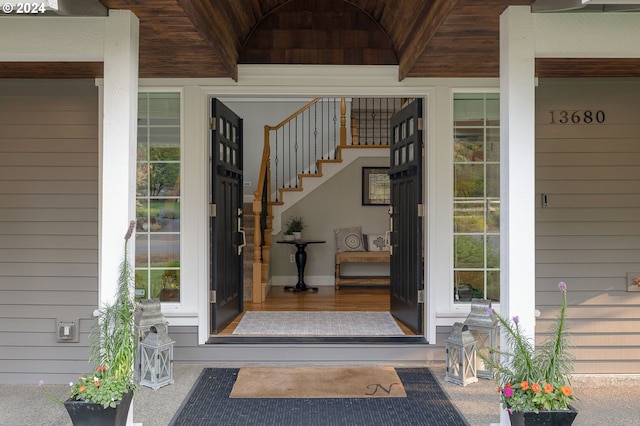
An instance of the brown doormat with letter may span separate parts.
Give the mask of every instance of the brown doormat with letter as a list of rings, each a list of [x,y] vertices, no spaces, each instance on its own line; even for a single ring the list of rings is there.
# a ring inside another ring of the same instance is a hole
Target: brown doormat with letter
[[[406,393],[401,381],[393,367],[377,366],[341,366],[313,367],[302,366],[298,367],[249,367],[241,368],[230,395],[231,398],[367,398],[390,397],[406,397]]]

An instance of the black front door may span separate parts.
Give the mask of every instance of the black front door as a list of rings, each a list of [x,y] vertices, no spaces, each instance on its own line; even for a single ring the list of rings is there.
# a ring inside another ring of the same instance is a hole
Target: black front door
[[[244,233],[241,227],[242,207],[242,161],[243,157],[242,144],[242,119],[217,99],[211,99],[211,132],[209,152],[210,198],[210,298],[211,334],[218,333],[242,312],[243,291],[242,266],[242,248],[244,244]]]
[[[416,99],[391,118],[390,174],[391,196],[390,214],[391,232],[390,238],[391,252],[390,277],[391,314],[417,333],[422,333],[423,325],[423,308],[418,295],[423,288],[422,247],[423,243],[422,218],[422,155],[423,149],[422,124],[422,99]]]

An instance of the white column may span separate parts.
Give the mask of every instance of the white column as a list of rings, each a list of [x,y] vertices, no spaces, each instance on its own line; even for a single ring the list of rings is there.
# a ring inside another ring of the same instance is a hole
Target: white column
[[[521,6],[511,6],[500,17],[500,63],[501,155],[500,159],[501,193],[501,279],[500,310],[502,317],[509,318],[518,315],[523,328],[530,337],[534,337],[535,315],[535,94],[534,20],[529,7]],[[501,411],[501,425],[510,425],[506,411]]]
[[[101,125],[100,179],[99,258],[99,293],[100,305],[112,301],[116,292],[119,266],[123,258],[124,239],[130,220],[135,219],[135,175],[137,127],[138,58],[139,26],[138,19],[131,11],[119,10],[111,10],[105,22],[103,113]],[[136,242],[132,237],[129,244],[132,261]]]

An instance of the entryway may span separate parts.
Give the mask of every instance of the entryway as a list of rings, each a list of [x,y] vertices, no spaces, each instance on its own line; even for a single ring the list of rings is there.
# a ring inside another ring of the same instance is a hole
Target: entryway
[[[230,336],[245,311],[361,311],[390,312],[403,320],[398,322],[406,335],[421,335],[423,302],[419,298],[419,292],[423,289],[422,270],[415,261],[422,262],[422,217],[419,212],[422,198],[421,180],[422,134],[422,109],[420,105],[416,109],[406,108],[400,118],[388,125],[383,133],[391,136],[386,146],[387,154],[391,145],[391,161],[387,160],[387,165],[393,166],[391,176],[392,208],[378,205],[389,219],[383,219],[381,232],[386,232],[391,249],[397,254],[392,257],[392,287],[367,287],[351,288],[344,286],[337,290],[332,286],[322,285],[318,293],[287,293],[276,285],[270,287],[267,297],[256,303],[255,297],[250,300],[245,297],[238,316],[228,324],[221,324],[213,334],[217,336]],[[255,292],[255,263],[251,264],[256,259],[248,245],[242,252],[245,260],[244,277],[254,277],[253,288]],[[250,234],[250,210],[245,202],[242,217],[245,234]],[[359,200],[361,194],[351,194]],[[420,104],[419,100],[409,104]],[[254,237],[258,231],[252,229]],[[219,264],[215,259],[211,264]],[[297,139],[294,146],[298,149]],[[212,280],[217,277],[212,273]]]

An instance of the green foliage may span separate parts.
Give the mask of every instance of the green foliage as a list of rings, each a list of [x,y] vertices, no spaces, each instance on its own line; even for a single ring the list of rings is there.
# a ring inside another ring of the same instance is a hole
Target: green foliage
[[[134,318],[135,306],[130,293],[130,284],[133,277],[133,270],[128,260],[128,242],[136,223],[133,220],[125,237],[124,252],[124,258],[120,266],[116,298],[113,304],[106,305],[99,310],[98,321],[91,333],[91,350],[90,361],[94,361],[98,366],[93,375],[81,376],[80,380],[72,386],[71,398],[102,404],[105,408],[109,406],[114,407],[117,401],[121,400],[124,394],[136,388],[133,380],[134,372],[134,363],[136,344],[134,325]]]
[[[510,322],[491,310],[498,320],[506,336],[506,350],[490,348],[490,357],[482,353],[477,353],[487,365],[493,368],[495,381],[499,384],[502,406],[511,412],[567,409],[570,402],[576,399],[570,384],[569,376],[573,369],[573,356],[569,353],[568,334],[565,319],[567,301],[566,296],[566,284],[562,281],[559,286],[563,296],[563,303],[560,314],[553,328],[552,333],[539,348],[535,348],[531,340],[525,336],[516,316]],[[495,358],[493,354],[498,354],[503,358],[502,362]]]
[[[300,232],[304,229],[305,225],[302,218],[300,217],[289,217],[289,218],[286,224],[287,229],[286,233],[289,234],[295,232]]]

